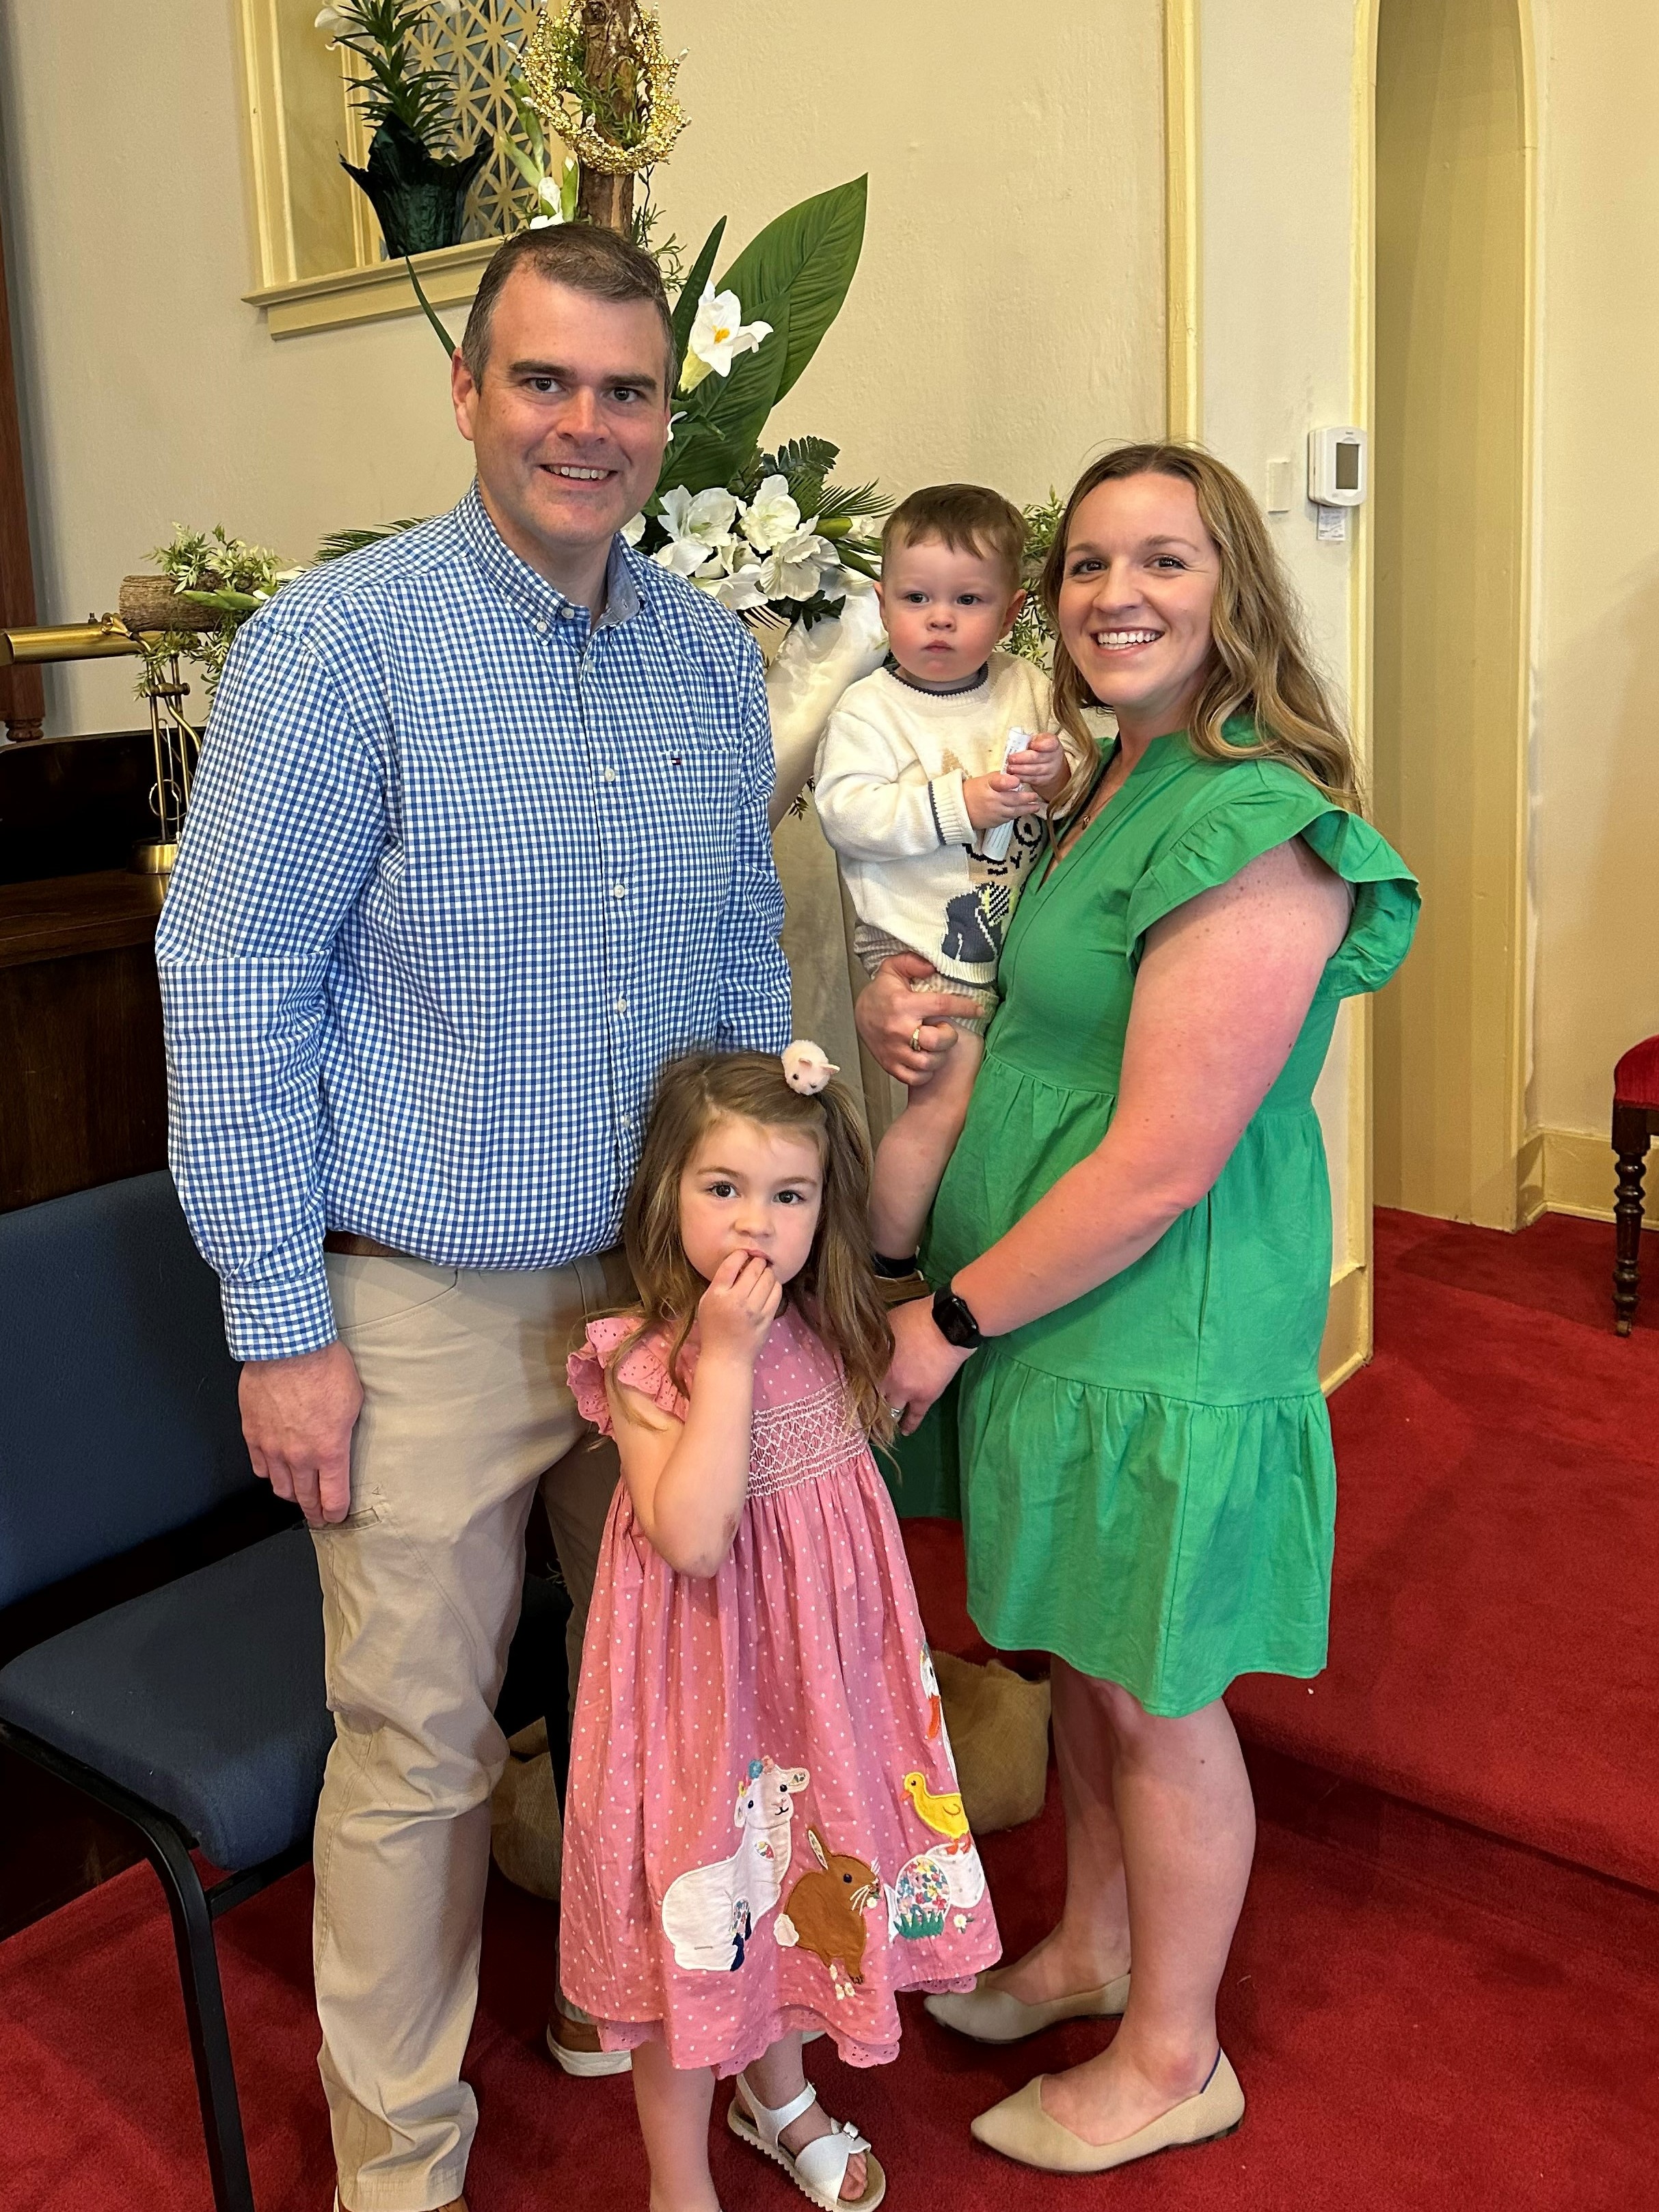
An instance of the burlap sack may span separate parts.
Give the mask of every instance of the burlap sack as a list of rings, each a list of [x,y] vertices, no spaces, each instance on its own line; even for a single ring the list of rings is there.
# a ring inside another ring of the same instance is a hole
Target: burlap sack
[[[1019,1825],[1036,1816],[1044,1803],[1048,1768],[1050,1692],[1047,1682],[1029,1682],[994,1659],[984,1668],[937,1650],[933,1655],[967,1817],[975,1833],[983,1835]]]
[[[495,1862],[506,1878],[521,1888],[544,1899],[557,1899],[560,1889],[562,1838],[561,1816],[544,1722],[538,1721],[509,1740],[510,1756],[491,1800],[491,1848]]]

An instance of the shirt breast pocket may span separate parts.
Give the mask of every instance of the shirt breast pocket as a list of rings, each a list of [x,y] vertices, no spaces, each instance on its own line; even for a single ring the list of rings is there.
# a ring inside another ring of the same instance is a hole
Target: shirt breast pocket
[[[693,735],[671,740],[663,749],[660,763],[665,799],[689,819],[709,825],[718,822],[727,836],[735,817],[739,792],[738,753],[734,744],[714,736]]]

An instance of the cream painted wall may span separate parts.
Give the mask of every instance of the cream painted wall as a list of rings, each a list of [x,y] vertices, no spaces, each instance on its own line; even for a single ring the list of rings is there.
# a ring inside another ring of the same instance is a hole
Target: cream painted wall
[[[1659,1029],[1659,920],[1652,853],[1659,806],[1659,442],[1652,408],[1659,350],[1659,151],[1651,118],[1659,84],[1659,13],[1648,0],[1552,0],[1536,9],[1542,99],[1542,360],[1540,416],[1541,530],[1536,640],[1537,726],[1535,750],[1536,1044],[1531,1118],[1547,1130],[1590,1133],[1606,1145],[1613,1065],[1625,1048]],[[1611,1206],[1610,1165],[1602,1155],[1602,1205]]]
[[[1200,27],[1201,422],[1203,441],[1263,499],[1269,459],[1290,458],[1297,491],[1291,514],[1271,519],[1275,541],[1300,594],[1321,664],[1351,707],[1362,747],[1366,739],[1364,670],[1357,623],[1364,512],[1342,545],[1317,542],[1315,510],[1302,498],[1307,429],[1317,424],[1363,422],[1364,392],[1356,356],[1355,149],[1355,11],[1342,0],[1201,0]],[[1370,1247],[1364,1075],[1365,1016],[1346,1006],[1316,1097],[1331,1165],[1337,1273],[1365,1262]]]
[[[967,0],[942,40],[933,11],[848,0],[833,17],[760,0],[663,0],[666,37],[691,49],[680,83],[693,124],[658,183],[672,227],[694,246],[722,210],[734,246],[790,201],[868,169],[872,205],[865,259],[844,316],[776,420],[780,434],[813,429],[842,443],[848,468],[896,489],[969,474],[1028,500],[1066,480],[1099,444],[1158,431],[1163,417],[1162,81],[1159,0],[1092,0],[1087,10],[1031,10],[1016,24],[997,0]],[[0,0],[0,117],[7,174],[6,225],[44,620],[100,611],[175,520],[214,521],[303,557],[329,527],[435,510],[459,495],[470,475],[431,332],[415,317],[275,341],[240,295],[258,283],[248,201],[234,0]],[[121,726],[132,720],[129,673],[118,662],[53,673],[48,711],[58,731]]]

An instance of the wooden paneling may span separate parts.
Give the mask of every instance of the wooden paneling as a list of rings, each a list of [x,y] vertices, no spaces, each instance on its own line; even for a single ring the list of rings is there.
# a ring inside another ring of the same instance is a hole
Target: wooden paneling
[[[0,887],[0,1211],[164,1166],[166,1160],[166,1067],[152,945],[159,901],[154,879],[112,872]]]
[[[27,626],[37,619],[5,274],[3,239],[0,237],[0,627]],[[42,733],[43,692],[41,672],[38,666],[0,669],[0,714],[14,740],[38,739]]]

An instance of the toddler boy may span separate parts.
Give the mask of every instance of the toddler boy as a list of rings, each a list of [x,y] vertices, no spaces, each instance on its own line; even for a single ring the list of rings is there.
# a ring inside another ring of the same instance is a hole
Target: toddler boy
[[[999,649],[1021,608],[1024,521],[1012,502],[986,487],[949,483],[914,492],[885,522],[878,594],[890,650],[885,666],[848,688],[830,720],[817,760],[814,800],[858,916],[854,948],[870,975],[896,952],[919,952],[939,978],[916,985],[973,999],[981,1010],[927,1081],[916,1085],[877,1152],[871,1226],[880,1273],[908,1274],[935,1191],[963,1125],[988,1020],[998,1003],[996,976],[1004,936],[1024,878],[1045,842],[1045,816],[1079,766],[1059,737],[1045,732],[1051,707],[1048,678],[1032,664]],[[1009,757],[1009,738],[1018,731],[1026,742]]]

